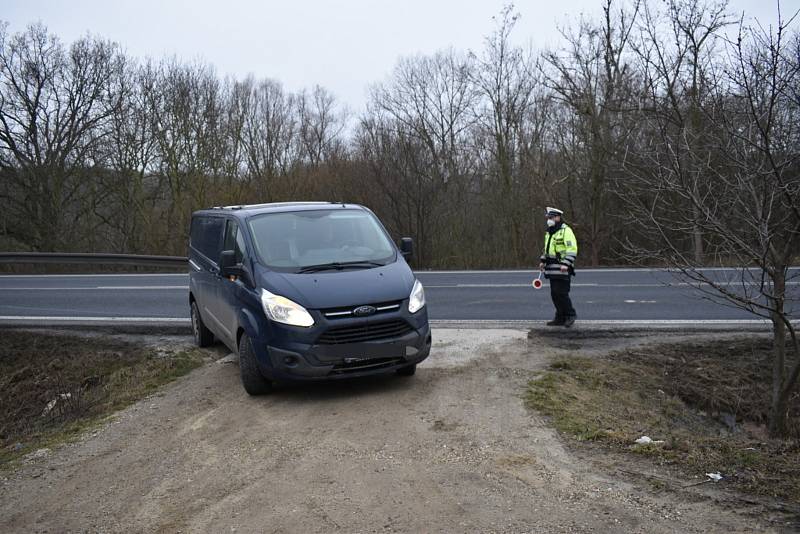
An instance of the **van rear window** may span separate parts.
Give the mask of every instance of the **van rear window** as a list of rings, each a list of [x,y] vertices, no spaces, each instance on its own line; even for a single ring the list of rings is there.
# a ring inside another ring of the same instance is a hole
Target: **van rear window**
[[[225,219],[220,217],[195,217],[192,221],[190,236],[190,246],[214,262],[218,261],[221,250],[221,240]]]

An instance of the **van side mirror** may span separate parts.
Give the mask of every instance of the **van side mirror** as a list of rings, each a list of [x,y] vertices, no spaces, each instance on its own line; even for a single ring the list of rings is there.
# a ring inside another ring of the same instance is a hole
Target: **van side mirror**
[[[413,256],[413,239],[408,237],[403,237],[405,238],[401,238],[400,247],[401,254],[407,259]]]
[[[227,278],[231,276],[240,277],[242,276],[243,270],[241,265],[236,263],[235,251],[231,250],[221,251],[219,262],[219,271],[221,276]]]

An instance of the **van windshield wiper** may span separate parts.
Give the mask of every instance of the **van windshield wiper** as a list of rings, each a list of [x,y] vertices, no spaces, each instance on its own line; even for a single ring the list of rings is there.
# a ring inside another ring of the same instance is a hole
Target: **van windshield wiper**
[[[299,273],[305,273],[316,272],[326,270],[340,270],[344,268],[356,267],[369,268],[380,266],[384,266],[385,264],[372,261],[349,261],[347,262],[333,262],[315,265],[306,266],[297,271]]]

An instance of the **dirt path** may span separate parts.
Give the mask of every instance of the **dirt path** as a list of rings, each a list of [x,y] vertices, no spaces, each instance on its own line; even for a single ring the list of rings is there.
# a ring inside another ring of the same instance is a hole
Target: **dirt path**
[[[657,496],[595,472],[590,464],[567,451],[545,423],[525,409],[520,397],[527,379],[555,349],[536,340],[527,340],[525,332],[506,330],[438,330],[433,354],[413,378],[388,377],[376,380],[284,388],[267,397],[249,398],[240,387],[236,363],[212,363],[194,372],[159,394],[124,411],[95,434],[7,475],[0,486],[0,532],[532,532],[725,532],[766,531],[766,526],[708,502],[670,494]]]

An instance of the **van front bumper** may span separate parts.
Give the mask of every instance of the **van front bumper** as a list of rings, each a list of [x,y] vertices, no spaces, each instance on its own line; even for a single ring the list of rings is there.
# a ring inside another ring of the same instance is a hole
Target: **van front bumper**
[[[308,330],[269,322],[269,335],[253,344],[262,373],[270,379],[281,381],[301,381],[338,379],[389,373],[424,360],[430,353],[432,339],[427,317],[427,308],[415,314],[400,312],[382,315],[381,320],[403,319],[410,327],[406,333],[393,337],[362,342],[329,344],[319,343],[321,334],[330,328],[367,324],[371,321],[360,319],[331,321],[320,316],[314,318],[317,322],[314,329]]]

